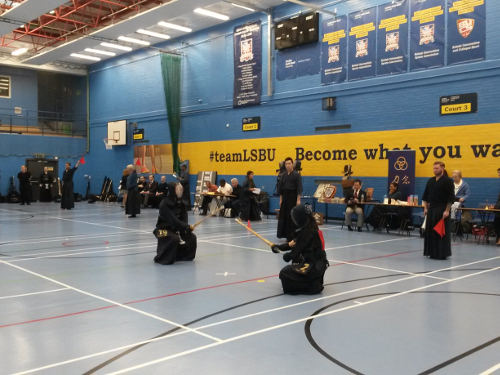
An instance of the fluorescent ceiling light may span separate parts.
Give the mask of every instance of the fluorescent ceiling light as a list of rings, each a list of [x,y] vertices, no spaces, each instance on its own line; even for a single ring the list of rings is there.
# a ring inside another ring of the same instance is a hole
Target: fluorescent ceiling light
[[[128,43],[133,43],[141,45],[148,46],[150,45],[150,42],[145,41],[133,38],[123,36],[119,36],[117,39],[121,41],[130,42]]]
[[[91,60],[94,61],[100,61],[101,59],[97,57],[85,55],[74,53],[73,52],[70,56],[78,58]]]
[[[249,11],[255,12],[255,9],[250,8],[245,6],[234,3],[230,3],[234,6],[245,9]]]
[[[55,10],[53,10],[48,13],[50,14],[54,14],[55,12]]]
[[[222,20],[229,20],[229,17],[225,15],[214,12],[200,8],[196,8],[194,11],[196,13],[208,16]]]
[[[99,50],[90,48],[86,48],[85,51],[88,52],[109,56],[116,56],[116,53],[107,51]]]
[[[140,29],[136,31],[137,33],[146,35],[158,38],[165,39],[170,39],[170,36],[167,35],[142,29]]]
[[[191,28],[185,27],[170,23],[161,21],[161,22],[158,23],[158,25],[163,27],[177,30],[189,33],[193,31]]]
[[[28,48],[21,48],[16,50],[11,53],[14,56],[18,56],[28,51]]]
[[[104,42],[99,45],[110,48],[113,48],[126,51],[132,51],[132,48],[127,46],[120,45]]]

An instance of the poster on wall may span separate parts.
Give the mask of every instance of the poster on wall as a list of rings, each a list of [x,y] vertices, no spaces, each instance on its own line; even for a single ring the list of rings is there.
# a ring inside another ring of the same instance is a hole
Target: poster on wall
[[[377,41],[378,45],[377,58],[377,76],[401,73],[407,72],[408,36],[408,19],[409,5],[408,0],[400,0],[378,6],[378,20]]]
[[[410,70],[413,71],[444,66],[445,23],[445,18],[444,14],[445,0],[411,0],[411,27],[410,50]]]
[[[147,174],[151,173],[156,174],[169,174],[173,173],[173,163],[172,144],[163,144],[161,145],[148,145],[134,146],[134,163],[138,169],[138,173]]]
[[[347,16],[341,16],[335,19],[327,19],[322,22],[322,28],[323,36],[321,46],[321,83],[322,85],[345,82],[347,75]]]
[[[448,0],[448,40],[447,47],[448,65],[451,65],[466,62],[485,59],[486,33],[486,7],[485,0],[464,1]]]
[[[312,43],[290,48],[285,50],[277,51],[276,77],[278,81],[317,74],[320,72],[320,52],[319,43]]]
[[[375,76],[376,44],[376,6],[366,10],[350,14],[349,17],[349,71],[348,75],[349,81],[361,79]]]
[[[262,49],[261,20],[234,27],[233,41],[234,45],[234,78],[233,107],[236,108],[259,105],[261,101],[262,81]]]

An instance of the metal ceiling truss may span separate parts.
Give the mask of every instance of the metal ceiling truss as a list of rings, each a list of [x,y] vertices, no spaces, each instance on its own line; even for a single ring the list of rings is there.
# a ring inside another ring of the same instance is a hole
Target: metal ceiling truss
[[[45,48],[52,47],[89,34],[97,29],[105,27],[122,20],[129,18],[131,14],[137,13],[163,4],[166,0],[74,0],[55,9],[53,14],[44,14],[18,28],[11,33],[0,38],[0,46],[5,47],[19,48],[19,42],[30,44],[30,52],[39,52]],[[2,5],[3,9],[11,9],[9,5]],[[23,23],[15,20],[4,20],[14,22]]]

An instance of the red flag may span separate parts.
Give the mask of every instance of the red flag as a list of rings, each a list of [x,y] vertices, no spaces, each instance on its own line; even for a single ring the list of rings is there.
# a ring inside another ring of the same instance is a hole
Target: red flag
[[[441,239],[445,234],[445,226],[444,219],[441,219],[433,229],[441,236]]]
[[[140,158],[138,158],[135,164],[135,165],[140,166],[141,166]]]
[[[79,162],[79,163],[83,165],[84,163],[85,165],[85,161],[83,156],[82,156]]]
[[[318,232],[322,245],[322,250],[325,250],[325,243],[323,233],[321,230],[318,230]]]

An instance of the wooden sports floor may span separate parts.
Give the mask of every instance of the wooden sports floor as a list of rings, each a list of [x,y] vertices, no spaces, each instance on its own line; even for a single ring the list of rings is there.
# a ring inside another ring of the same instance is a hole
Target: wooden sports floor
[[[116,203],[78,203],[73,211],[60,211],[58,204],[35,203],[30,206],[0,204],[0,374],[248,374],[484,374],[500,373],[500,249],[492,245],[477,245],[473,240],[453,242],[453,256],[447,261],[430,260],[422,255],[423,241],[416,232],[410,236],[341,230],[339,223],[322,226],[330,265],[325,275],[325,290],[314,296],[283,296],[278,272],[286,264],[262,242],[231,219],[211,218],[197,228],[198,248],[196,260],[169,266],[156,265],[153,261],[156,245],[153,232],[158,210],[143,210],[138,219],[128,219]],[[271,218],[252,224],[252,228],[271,241],[276,241],[276,220]],[[201,218],[198,214],[189,214],[192,224]]]

